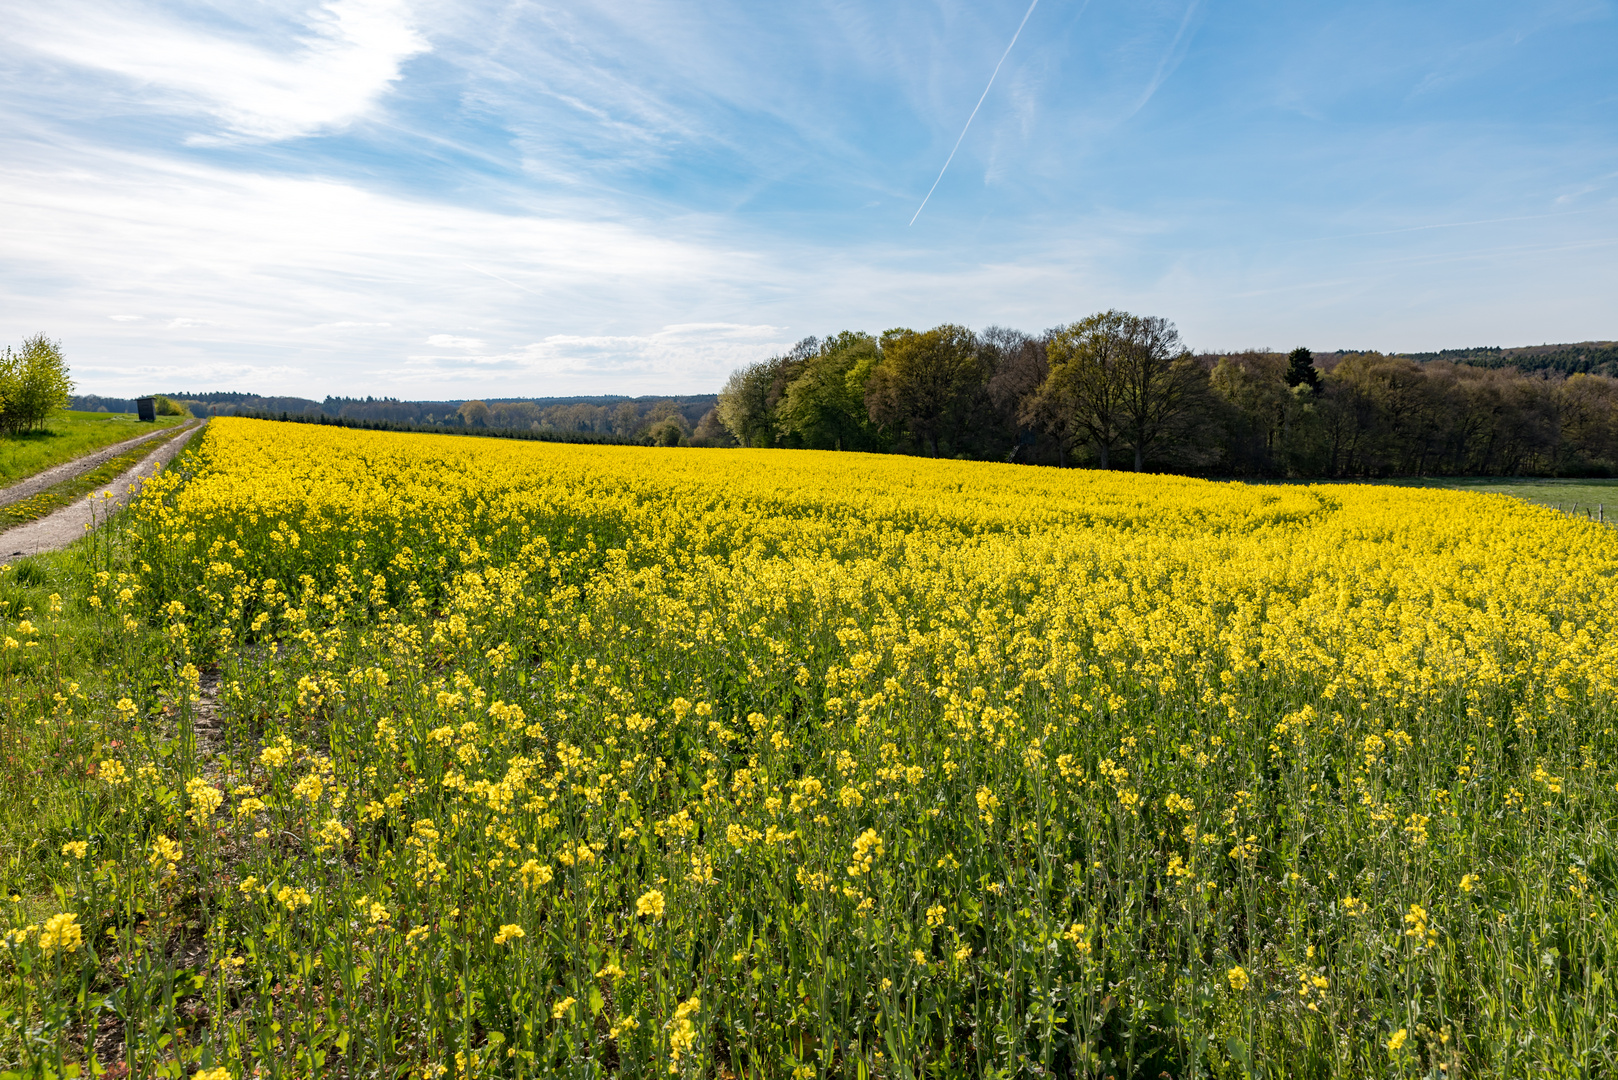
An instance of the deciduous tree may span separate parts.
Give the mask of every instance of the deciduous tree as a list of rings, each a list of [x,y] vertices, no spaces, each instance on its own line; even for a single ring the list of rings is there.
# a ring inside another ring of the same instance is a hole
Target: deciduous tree
[[[1042,424],[1065,448],[1085,441],[1091,445],[1103,470],[1111,467],[1111,453],[1122,438],[1124,425],[1122,355],[1127,346],[1132,315],[1111,309],[1057,329],[1048,334],[1045,350],[1050,373],[1022,412],[1026,422]]]
[[[940,438],[951,431],[962,408],[966,391],[981,381],[976,339],[970,330],[952,323],[920,333],[905,329],[887,331],[881,339],[881,362],[873,369],[865,398],[872,422],[892,428],[903,427],[932,456],[938,456]]]
[[[73,384],[59,344],[43,334],[38,334],[23,341],[20,351],[15,352],[8,346],[0,357],[0,429],[11,433],[32,430],[43,425],[50,413],[68,405],[73,391]]]
[[[1119,369],[1122,377],[1121,410],[1124,421],[1124,438],[1134,452],[1134,471],[1142,471],[1148,454],[1172,438],[1189,418],[1197,402],[1204,374],[1181,343],[1176,327],[1164,318],[1152,316],[1125,316],[1127,331]]]
[[[819,351],[819,340],[810,336],[797,343],[789,352],[743,367],[733,373],[719,394],[717,404],[719,420],[744,447],[767,447],[774,444],[778,433],[777,412],[778,406],[807,360]]]
[[[869,376],[881,357],[877,340],[868,334],[845,331],[822,342],[818,352],[806,359],[777,406],[777,428],[784,441],[811,449],[869,449],[874,433],[864,400]]]

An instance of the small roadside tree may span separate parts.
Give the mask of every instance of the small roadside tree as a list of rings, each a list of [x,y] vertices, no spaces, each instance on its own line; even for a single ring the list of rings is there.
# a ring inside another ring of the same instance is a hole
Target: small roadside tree
[[[190,416],[191,412],[188,406],[165,395],[158,394],[153,396],[154,411],[157,416]]]
[[[10,434],[33,430],[43,425],[50,413],[69,404],[74,387],[58,343],[40,333],[23,341],[21,351],[14,351],[8,346],[0,360],[0,429]]]

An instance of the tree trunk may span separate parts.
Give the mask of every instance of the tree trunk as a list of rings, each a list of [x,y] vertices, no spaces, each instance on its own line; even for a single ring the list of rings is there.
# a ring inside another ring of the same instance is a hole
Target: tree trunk
[[[1134,471],[1138,473],[1143,471],[1144,459],[1143,448],[1139,442],[1137,442],[1134,451]]]
[[[1100,458],[1100,467],[1105,470],[1109,468],[1109,448],[1107,444],[1103,443],[1098,443],[1099,454]]]

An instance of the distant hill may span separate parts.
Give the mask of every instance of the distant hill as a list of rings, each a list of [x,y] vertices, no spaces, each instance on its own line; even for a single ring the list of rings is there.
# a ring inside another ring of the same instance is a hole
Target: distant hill
[[[1442,350],[1437,352],[1400,354],[1419,361],[1445,360],[1479,367],[1496,368],[1514,367],[1522,372],[1552,372],[1568,375],[1580,373],[1618,376],[1618,341],[1593,341],[1573,344],[1551,344],[1510,348],[1494,347]]]

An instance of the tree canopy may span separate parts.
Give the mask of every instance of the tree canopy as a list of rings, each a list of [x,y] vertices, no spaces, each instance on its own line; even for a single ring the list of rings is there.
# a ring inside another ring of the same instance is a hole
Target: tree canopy
[[[998,326],[977,333],[954,323],[919,331],[901,327],[876,336],[854,330],[801,341],[789,351],[736,371],[719,397],[713,423],[747,446],[890,451],[1018,462],[1168,470],[1230,476],[1375,476],[1409,474],[1497,474],[1618,475],[1618,380],[1602,374],[1535,372],[1372,353],[1318,355],[1305,348],[1192,355],[1167,319],[1109,309],[1034,336]]]
[[[42,333],[25,340],[16,352],[8,345],[0,357],[0,431],[15,433],[36,429],[44,424],[50,413],[69,404],[74,387],[59,344]]]

